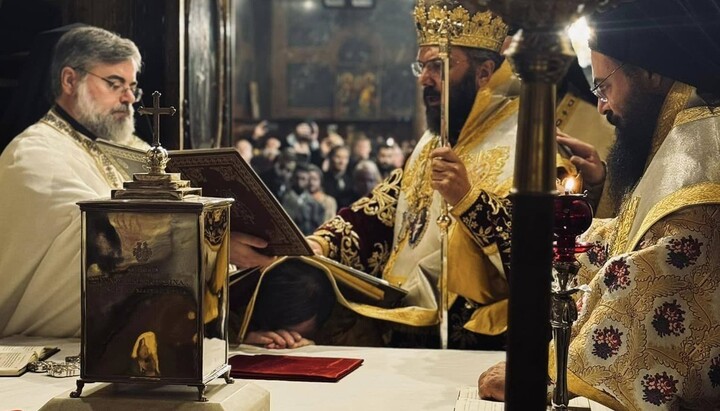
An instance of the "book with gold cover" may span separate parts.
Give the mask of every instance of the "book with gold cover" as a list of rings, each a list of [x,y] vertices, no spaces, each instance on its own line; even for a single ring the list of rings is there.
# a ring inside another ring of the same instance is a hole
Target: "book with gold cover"
[[[201,187],[204,196],[217,197],[230,197],[236,200],[231,209],[231,231],[243,232],[266,240],[269,245],[261,252],[271,255],[313,255],[312,250],[305,240],[304,235],[288,215],[277,200],[254,171],[242,158],[237,151],[231,148],[209,149],[171,151],[167,171],[179,173],[186,179],[190,180],[193,186]]]
[[[204,196],[230,198],[236,199],[231,208],[231,230],[258,236],[269,242],[267,248],[257,251],[274,256],[307,256],[327,267],[342,288],[351,293],[357,300],[386,307],[392,307],[407,294],[406,290],[395,286],[381,279],[321,256],[315,256],[302,233],[252,168],[233,148],[169,151],[170,158],[166,170],[175,173],[181,173],[183,179],[190,180],[193,187],[200,187]],[[144,168],[145,151],[98,139],[97,144],[129,181],[134,173],[147,172]],[[254,289],[257,270],[249,269],[231,274],[231,284],[237,284],[236,288]]]
[[[204,196],[226,198],[230,197],[236,199],[231,208],[231,229],[267,240],[269,245],[260,252],[271,256],[289,255],[296,256],[300,255],[309,256],[313,254],[302,233],[259,177],[234,149],[230,148],[213,149],[181,150],[169,152],[170,158],[166,170],[171,173],[179,173],[195,187],[200,187]],[[145,151],[98,139],[97,144],[123,174],[126,180],[130,180],[133,174],[147,172],[144,168]]]

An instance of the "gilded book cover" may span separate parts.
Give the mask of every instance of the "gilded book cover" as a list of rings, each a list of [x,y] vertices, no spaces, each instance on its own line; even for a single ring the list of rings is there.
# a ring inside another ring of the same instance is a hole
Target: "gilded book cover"
[[[234,149],[230,148],[170,151],[170,160],[167,166],[167,172],[179,173],[195,187],[201,187],[203,196],[226,198],[230,197],[236,199],[231,208],[231,231],[243,232],[265,239],[269,244],[262,252],[268,255],[279,256],[309,256],[313,254],[302,233],[255,172]],[[97,144],[129,181],[134,173],[144,172],[144,151],[98,139]]]
[[[170,151],[170,160],[167,166],[167,172],[178,172],[195,187],[201,187],[204,196],[236,199],[231,208],[231,230],[259,236],[269,242],[268,247],[260,252],[277,256],[307,256],[327,267],[338,281],[339,286],[357,301],[387,307],[394,307],[408,292],[388,282],[321,256],[315,256],[302,233],[258,176],[233,148],[209,149]],[[97,144],[110,161],[130,180],[133,174],[144,172],[144,151],[98,139]],[[231,283],[237,291],[241,289],[253,290],[256,279],[257,270],[253,268],[231,273]]]

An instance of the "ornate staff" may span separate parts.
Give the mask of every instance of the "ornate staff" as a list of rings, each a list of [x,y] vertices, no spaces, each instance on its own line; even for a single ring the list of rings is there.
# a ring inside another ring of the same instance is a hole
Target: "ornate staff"
[[[461,4],[433,5],[426,9],[424,0],[418,0],[415,13],[419,36],[419,45],[439,47],[437,60],[441,61],[442,71],[440,78],[440,123],[438,141],[438,147],[449,147],[450,89],[450,55],[451,47],[458,46],[499,50],[508,28],[500,19],[494,19],[490,12],[479,12],[472,14]],[[436,221],[440,232],[440,253],[441,263],[438,284],[438,303],[437,316],[441,329],[441,343],[443,348],[447,348],[448,332],[448,314],[449,303],[448,292],[448,240],[448,229],[451,223],[447,201],[440,197],[440,212]]]
[[[439,284],[439,293],[440,299],[438,307],[438,312],[440,323],[440,332],[442,349],[447,349],[448,345],[448,291],[447,287],[448,269],[448,229],[450,224],[450,220],[447,201],[441,197],[441,210],[437,222],[440,229],[441,245],[441,272]],[[445,19],[439,47],[439,57],[442,61],[441,104],[441,115],[440,140],[439,147],[445,147],[449,146],[449,67],[450,66],[449,53],[450,44],[449,39],[450,32],[447,26],[450,22],[449,19]]]
[[[449,147],[449,99],[450,83],[449,79],[450,63],[450,37],[462,28],[462,23],[453,22],[446,7],[444,7],[443,17],[437,21],[439,40],[439,50],[438,57],[442,60],[440,126],[439,147]],[[441,258],[441,270],[439,282],[439,295],[438,314],[440,326],[441,347],[446,350],[448,343],[448,290],[447,286],[448,272],[448,229],[451,222],[447,201],[441,197],[441,210],[436,222],[440,228],[441,246],[440,252]],[[420,1],[420,6],[424,2]]]

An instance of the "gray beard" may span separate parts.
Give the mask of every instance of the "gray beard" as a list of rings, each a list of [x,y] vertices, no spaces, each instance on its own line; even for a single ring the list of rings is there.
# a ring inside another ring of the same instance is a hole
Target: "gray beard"
[[[78,120],[83,124],[98,137],[103,138],[118,143],[127,145],[131,140],[134,133],[134,124],[133,117],[129,117],[120,121],[116,121],[111,118],[106,117],[95,121],[91,121],[85,122],[81,119]]]
[[[78,89],[77,112],[77,121],[93,133],[96,137],[127,145],[131,140],[135,130],[134,119],[134,109],[131,104],[126,108],[122,105],[115,106],[110,113],[106,114],[97,110],[93,100],[87,92],[86,86],[83,82]],[[112,114],[117,111],[125,111],[130,112],[128,116],[120,120],[116,120]]]

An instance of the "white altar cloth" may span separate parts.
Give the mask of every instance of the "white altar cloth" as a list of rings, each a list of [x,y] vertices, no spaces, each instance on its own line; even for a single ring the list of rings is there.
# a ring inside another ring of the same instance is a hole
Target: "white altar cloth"
[[[270,392],[271,411],[374,410],[401,410],[428,411],[453,410],[458,399],[459,390],[463,387],[476,386],[479,374],[492,365],[505,359],[505,352],[349,347],[310,346],[292,350],[266,350],[246,345],[231,348],[231,353],[255,354],[260,353],[312,356],[364,358],[363,365],[336,383],[278,381],[272,380],[250,380]],[[76,378],[55,378],[40,374],[26,373],[20,377],[0,378],[0,410],[37,410],[51,398],[75,387]],[[79,354],[79,340],[37,339],[11,337],[0,340],[0,345],[47,345],[58,346],[62,350],[52,358],[61,360],[66,356]]]

